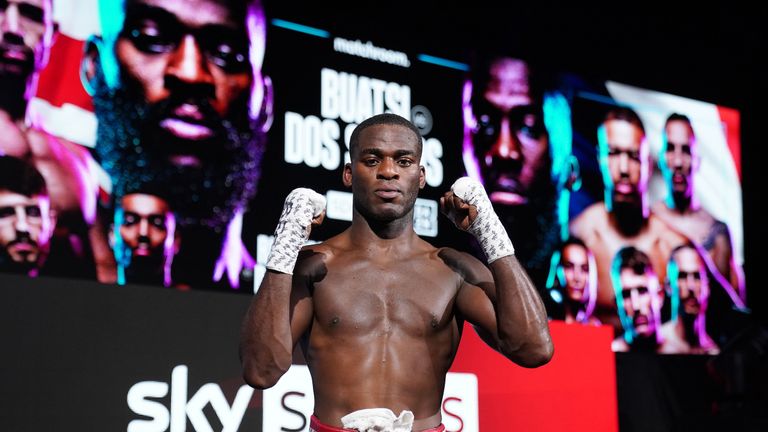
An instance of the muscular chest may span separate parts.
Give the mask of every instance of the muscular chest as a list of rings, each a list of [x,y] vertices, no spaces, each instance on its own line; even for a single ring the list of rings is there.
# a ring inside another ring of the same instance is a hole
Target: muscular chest
[[[367,262],[342,262],[330,267],[326,278],[314,285],[313,299],[316,322],[329,331],[351,334],[404,333],[417,336],[443,329],[453,318],[453,305],[458,286],[458,276],[446,267],[432,262],[414,262],[403,261],[384,264]]]

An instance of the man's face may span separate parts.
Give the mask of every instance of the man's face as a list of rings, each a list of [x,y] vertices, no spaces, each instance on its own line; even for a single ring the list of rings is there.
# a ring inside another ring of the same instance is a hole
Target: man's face
[[[122,200],[121,206],[123,214],[122,223],[119,228],[119,233],[126,247],[131,249],[133,259],[142,259],[141,257],[161,262],[166,254],[165,246],[169,236],[173,239],[175,222],[173,214],[165,200],[151,195],[137,193],[126,195]]]
[[[570,244],[563,249],[561,261],[565,278],[565,288],[567,297],[578,302],[586,302],[589,294],[586,290],[588,281],[589,271],[589,266],[588,255],[586,249],[580,245],[574,244]]]
[[[127,0],[124,26],[115,44],[115,54],[119,65],[121,82],[117,88],[109,88],[103,70],[96,68],[94,81],[94,107],[99,123],[96,149],[113,181],[117,196],[142,185],[142,178],[150,176],[169,187],[168,196],[182,226],[203,225],[222,231],[235,213],[242,209],[253,194],[259,173],[259,163],[266,137],[249,109],[254,69],[262,64],[258,58],[253,66],[249,59],[249,40],[244,12],[230,10],[230,3],[222,0]],[[256,32],[251,43],[259,48],[264,42]],[[263,20],[263,16],[255,14],[247,19]]]
[[[623,304],[626,315],[631,319],[635,330],[640,335],[649,336],[655,333],[655,310],[653,306],[652,295],[650,283],[651,275],[647,274],[638,275],[631,269],[622,269],[620,273],[620,278],[622,289]]]
[[[641,146],[643,142],[644,136],[640,128],[624,120],[608,120],[604,125],[608,150],[608,169],[613,185],[613,202],[618,203],[628,203],[637,205],[641,204],[642,195],[645,191],[646,185],[641,181],[643,166]]]
[[[245,103],[244,95],[249,91],[252,78],[248,58],[248,39],[243,17],[233,16],[227,5],[211,0],[135,0],[128,2],[124,26],[115,48],[125,84],[143,95],[146,102],[151,106],[164,105],[146,124],[161,136],[169,136],[185,142],[200,143],[213,137],[222,120],[228,118],[235,102]],[[198,165],[204,162],[190,148],[181,146],[168,154],[171,163],[181,165]]]
[[[690,197],[692,193],[693,159],[693,148],[695,144],[695,138],[691,127],[687,122],[680,120],[673,120],[668,123],[666,127],[667,145],[665,152],[665,162],[671,173],[671,187],[673,193]]]
[[[693,249],[689,248],[685,248],[675,252],[674,259],[678,269],[677,281],[681,304],[685,313],[691,315],[698,315],[701,310],[703,301],[702,296],[702,285],[706,283],[703,270],[703,263],[697,252]]]
[[[44,38],[46,31],[46,22],[50,22],[48,14],[50,5],[47,0],[0,0],[0,79],[11,77],[17,77],[25,79],[38,67],[39,68],[46,49]]]
[[[344,185],[352,187],[355,209],[365,217],[380,221],[390,221],[404,217],[412,211],[419,191],[425,185],[425,170],[420,164],[420,152],[418,139],[410,129],[397,125],[373,125],[360,132],[358,147],[353,153],[351,162],[344,167]]]
[[[0,244],[10,260],[24,268],[29,269],[39,266],[40,262],[47,254],[53,229],[50,214],[50,202],[48,196],[37,196],[29,197],[9,191],[0,190]]]
[[[540,107],[533,104],[530,93],[528,70],[526,63],[520,60],[505,58],[493,63],[490,70],[490,79],[486,88],[472,89],[475,94],[472,113],[477,125],[471,132],[472,144],[483,182],[493,203],[508,205],[522,205],[528,202],[530,190],[537,180],[542,180],[548,160],[548,137],[543,124]]]

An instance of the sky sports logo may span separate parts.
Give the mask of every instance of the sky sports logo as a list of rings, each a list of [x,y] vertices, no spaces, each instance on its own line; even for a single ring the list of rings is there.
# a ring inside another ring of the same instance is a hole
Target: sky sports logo
[[[293,365],[274,387],[269,388],[263,392],[263,415],[262,432],[308,431],[310,417],[313,411],[314,401],[311,376],[306,365]],[[477,377],[470,373],[448,373],[442,403],[442,420],[447,432],[477,432],[479,428],[478,405],[478,384]]]
[[[365,42],[358,40],[349,40],[338,37],[333,38],[333,45],[334,51],[365,58],[402,67],[409,68],[411,63],[406,53],[387,49],[375,46],[371,41]]]

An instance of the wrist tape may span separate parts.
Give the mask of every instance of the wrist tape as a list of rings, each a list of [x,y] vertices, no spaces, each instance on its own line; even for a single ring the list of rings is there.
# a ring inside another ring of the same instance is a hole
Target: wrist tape
[[[326,201],[325,197],[308,188],[296,188],[285,199],[284,207],[274,234],[275,238],[266,265],[268,269],[288,274],[292,274],[300,250],[309,238],[313,218],[319,216],[325,208]]]
[[[490,264],[500,258],[514,254],[514,248],[506,230],[495,212],[484,188],[477,180],[467,177],[461,177],[450,187],[454,194],[467,203],[476,207],[479,214],[467,230],[476,237]]]

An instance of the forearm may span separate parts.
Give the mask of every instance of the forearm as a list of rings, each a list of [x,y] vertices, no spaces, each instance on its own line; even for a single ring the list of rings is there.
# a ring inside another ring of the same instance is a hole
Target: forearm
[[[240,350],[245,380],[252,386],[263,389],[273,386],[291,364],[294,342],[294,329],[297,338],[310,325],[312,311],[300,298],[307,298],[306,285],[311,278],[305,261],[303,269],[298,275],[294,273],[301,247],[309,237],[312,222],[321,221],[325,205],[325,198],[310,189],[297,188],[288,195],[275,234],[275,239],[266,263],[268,270],[248,311],[243,324]],[[295,294],[296,301],[291,297]]]
[[[514,255],[510,255],[499,259],[490,264],[496,288],[494,305],[496,312],[499,350],[506,356],[518,364],[525,367],[536,367],[547,363],[552,357],[554,348],[550,336],[546,310],[536,288]]]
[[[268,271],[244,318],[241,332],[240,355],[243,370],[244,378],[251,386],[262,389],[270,387],[287,371],[291,364],[292,359],[293,343],[290,325],[290,296],[292,275],[276,272]]]

